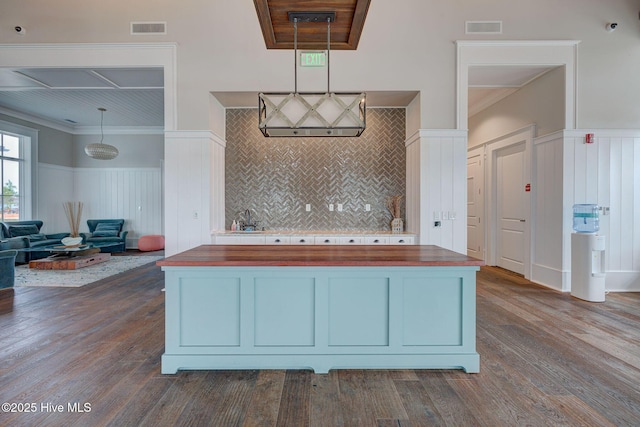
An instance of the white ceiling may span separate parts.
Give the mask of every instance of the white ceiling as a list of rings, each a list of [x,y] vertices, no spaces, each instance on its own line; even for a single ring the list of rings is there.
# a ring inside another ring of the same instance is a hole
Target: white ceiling
[[[145,128],[162,129],[164,120],[163,89],[163,72],[161,68],[101,69],[57,68],[28,68],[18,69],[0,68],[0,113],[9,115],[73,133],[93,133],[100,122],[99,106],[107,109],[104,118],[104,128]],[[469,69],[469,117],[512,93],[552,69],[547,67],[495,66],[477,66]],[[418,91],[367,91],[367,107],[405,107],[417,96]],[[257,107],[257,92],[212,92],[224,107]]]
[[[106,108],[104,119],[104,127],[145,128],[164,128],[164,109],[163,70],[159,68],[106,69],[50,68],[15,69],[1,68],[0,73],[0,112],[74,133],[82,133],[85,128],[94,128],[100,124],[99,107]]]
[[[510,95],[519,89],[553,69],[555,67],[527,66],[474,66],[469,68],[468,97],[468,116],[469,118],[504,98]]]

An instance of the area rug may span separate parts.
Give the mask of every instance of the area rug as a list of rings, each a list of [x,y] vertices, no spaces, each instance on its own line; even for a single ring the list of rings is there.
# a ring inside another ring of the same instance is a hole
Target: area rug
[[[140,266],[154,262],[163,258],[162,256],[112,256],[108,261],[86,267],[76,270],[47,270],[31,269],[26,265],[17,266],[15,270],[15,287],[79,287],[108,277]]]

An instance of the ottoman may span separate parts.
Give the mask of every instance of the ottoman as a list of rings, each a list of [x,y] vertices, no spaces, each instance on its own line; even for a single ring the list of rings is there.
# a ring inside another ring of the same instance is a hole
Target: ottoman
[[[163,235],[146,235],[141,237],[138,241],[138,249],[141,251],[153,251],[160,250],[164,249],[165,240]]]

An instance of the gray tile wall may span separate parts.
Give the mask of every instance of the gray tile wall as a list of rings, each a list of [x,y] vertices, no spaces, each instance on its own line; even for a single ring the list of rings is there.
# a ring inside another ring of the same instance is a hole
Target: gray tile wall
[[[259,226],[269,230],[389,230],[391,218],[384,203],[388,196],[405,193],[405,110],[399,108],[367,109],[367,128],[360,138],[265,138],[258,129],[257,109],[228,109],[226,115],[226,213],[226,228],[246,209],[251,209],[260,221]],[[336,211],[338,203],[343,203],[343,212]],[[305,212],[305,204],[311,204],[311,212]],[[332,213],[327,207],[333,202],[335,209]],[[371,211],[365,212],[365,204],[371,204]]]

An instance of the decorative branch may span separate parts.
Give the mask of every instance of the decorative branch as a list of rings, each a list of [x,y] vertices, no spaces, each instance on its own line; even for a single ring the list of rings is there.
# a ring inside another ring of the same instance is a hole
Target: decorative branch
[[[65,202],[63,205],[67,219],[69,223],[71,232],[69,237],[79,237],[79,230],[83,207],[83,202]]]
[[[386,204],[389,211],[393,218],[400,218],[401,216],[401,204],[402,196],[400,195],[395,195],[387,198]]]

